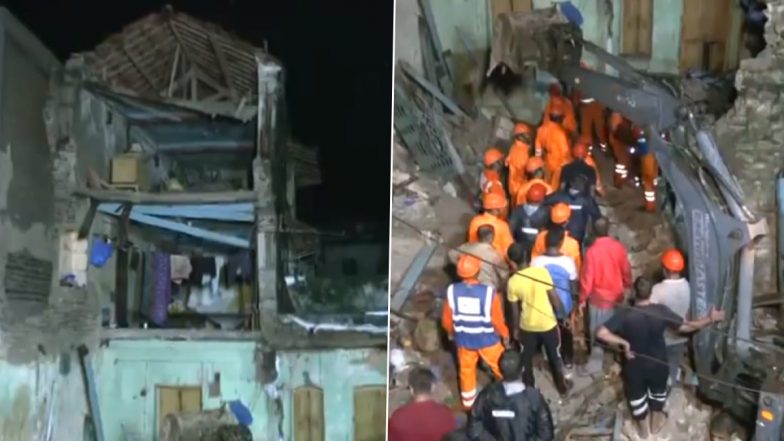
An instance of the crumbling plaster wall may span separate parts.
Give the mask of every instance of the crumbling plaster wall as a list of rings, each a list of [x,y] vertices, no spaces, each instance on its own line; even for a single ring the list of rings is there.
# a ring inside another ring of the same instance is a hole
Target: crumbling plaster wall
[[[202,388],[203,409],[216,409],[225,401],[240,400],[251,411],[254,421],[251,427],[255,439],[278,439],[275,404],[269,393],[280,396],[283,410],[283,439],[293,439],[293,392],[297,387],[314,386],[323,389],[325,420],[325,440],[353,439],[353,391],[359,386],[386,386],[386,353],[382,350],[285,351],[277,353],[276,367],[278,374],[274,384],[263,384],[266,379],[259,377],[257,355],[262,349],[250,334],[247,340],[224,341],[113,340],[100,353],[96,359],[101,408],[107,440],[122,440],[122,425],[137,432],[141,439],[152,439],[158,428],[159,417],[157,413],[158,386],[194,386]],[[217,373],[220,381],[215,383]]]
[[[784,72],[784,0],[772,0],[767,2],[769,20],[765,27],[765,39],[768,47],[755,58],[742,60],[735,80],[738,96],[732,109],[717,122],[716,131],[722,155],[744,191],[746,204],[758,214],[768,219],[769,235],[761,240],[756,249],[755,295],[777,292],[776,272],[776,215],[775,182],[776,174],[784,168]]]

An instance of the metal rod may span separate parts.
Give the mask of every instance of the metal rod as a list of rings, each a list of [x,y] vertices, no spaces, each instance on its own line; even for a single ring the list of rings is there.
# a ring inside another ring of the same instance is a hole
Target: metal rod
[[[391,299],[390,310],[394,312],[401,311],[422,274],[428,263],[435,253],[438,247],[437,243],[427,243],[420,249],[407,270],[403,278],[399,287]]]

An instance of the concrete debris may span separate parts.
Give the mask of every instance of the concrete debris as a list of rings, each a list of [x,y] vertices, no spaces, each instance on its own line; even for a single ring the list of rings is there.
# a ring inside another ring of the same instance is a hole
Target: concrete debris
[[[779,322],[776,316],[777,312],[774,308],[761,308],[753,310],[752,315],[752,324],[754,329],[764,331],[772,331],[779,328]]]

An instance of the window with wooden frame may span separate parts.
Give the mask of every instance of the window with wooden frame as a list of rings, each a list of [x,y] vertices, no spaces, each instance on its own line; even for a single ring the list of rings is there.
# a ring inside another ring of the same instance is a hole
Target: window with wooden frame
[[[386,386],[361,386],[354,389],[354,441],[384,441],[386,436],[387,415],[386,410]]]
[[[201,386],[157,386],[159,432],[163,428],[163,424],[166,417],[171,414],[175,414],[183,412],[197,412],[202,410],[202,390]]]
[[[293,402],[294,441],[325,441],[325,425],[323,395],[323,390],[314,386],[301,386],[294,389]]]
[[[651,57],[652,51],[653,0],[623,0],[622,9],[621,55],[628,56]]]

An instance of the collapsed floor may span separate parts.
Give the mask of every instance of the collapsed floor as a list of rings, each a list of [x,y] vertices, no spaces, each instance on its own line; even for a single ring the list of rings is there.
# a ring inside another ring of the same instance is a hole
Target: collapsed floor
[[[445,184],[422,173],[403,143],[396,143],[394,152],[392,250],[392,281],[401,280],[403,273],[419,252],[435,239],[443,244],[434,250],[414,289],[407,293],[401,289],[393,295],[411,295],[401,313],[392,316],[391,359],[395,366],[389,398],[389,412],[393,412],[409,398],[405,380],[407,368],[417,364],[429,365],[439,379],[435,394],[461,417],[455,360],[443,339],[438,320],[445,288],[452,281],[446,255],[448,249],[464,243],[467,223],[475,213],[467,201],[459,197],[455,184]],[[582,377],[569,373],[575,385],[567,399],[560,400],[544,364],[535,368],[536,383],[550,404],[559,439],[625,439],[621,422],[629,420],[618,375],[620,366],[609,360],[605,364],[607,376]],[[642,210],[642,190],[629,186],[619,190],[608,184],[606,195],[598,200],[602,213],[612,222],[611,234],[627,246],[634,277],[644,275],[656,278],[660,273],[659,257],[664,249],[674,245],[675,239],[668,220],[662,213],[650,214]],[[508,146],[511,136],[512,121],[497,114],[491,120],[483,117],[450,120],[455,147],[466,164],[481,164],[477,156],[488,145]],[[662,435],[673,441],[703,439],[707,436],[712,410],[695,397],[693,385],[673,388],[668,404],[671,417]],[[528,105],[513,110],[516,114],[525,113],[529,121],[542,110],[542,103],[528,97],[514,101]],[[610,183],[611,158],[599,153],[597,159],[604,183]],[[467,167],[470,182],[478,179],[479,169]],[[481,381],[487,383],[489,376],[480,374]],[[486,106],[496,111],[502,111],[500,106]]]

